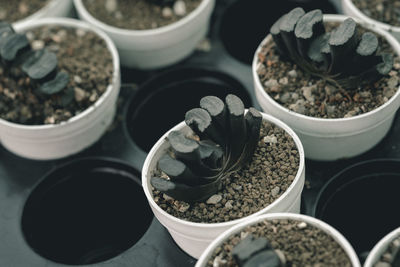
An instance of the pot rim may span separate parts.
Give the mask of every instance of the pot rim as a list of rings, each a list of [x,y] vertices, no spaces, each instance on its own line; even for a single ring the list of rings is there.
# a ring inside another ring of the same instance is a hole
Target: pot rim
[[[153,160],[154,156],[159,149],[161,145],[165,143],[169,132],[176,130],[180,130],[186,127],[189,128],[184,121],[178,124],[163,135],[152,148],[148,154],[142,168],[142,183],[143,189],[150,206],[169,220],[181,225],[192,227],[207,229],[218,227],[229,227],[264,213],[284,200],[289,193],[291,193],[302,177],[302,173],[305,172],[305,156],[303,146],[298,136],[288,125],[276,118],[262,112],[263,117],[263,121],[267,121],[282,129],[292,137],[298,150],[300,159],[299,162],[298,170],[294,179],[290,185],[281,196],[264,208],[254,213],[244,217],[226,222],[214,223],[203,223],[193,222],[181,219],[174,216],[165,211],[160,207],[157,204],[154,200],[150,189],[147,182],[150,177],[146,175],[150,171],[149,168],[150,162]]]
[[[218,246],[230,236],[239,232],[247,226],[252,225],[265,220],[284,219],[291,219],[305,222],[317,228],[322,230],[333,238],[342,248],[345,252],[349,259],[352,264],[352,267],[356,267],[360,266],[358,258],[353,248],[344,236],[338,231],[334,228],[328,224],[320,220],[313,217],[301,214],[287,213],[270,213],[250,219],[239,224],[227,230],[218,236],[206,249],[202,254],[196,263],[195,267],[201,267],[205,264],[212,254],[217,246]]]
[[[126,35],[132,37],[139,37],[152,36],[160,34],[167,34],[173,31],[178,30],[188,23],[193,21],[197,17],[211,4],[212,4],[214,0],[203,0],[193,11],[189,13],[184,17],[173,23],[153,29],[140,30],[126,29],[116,27],[105,23],[99,20],[90,14],[86,8],[81,0],[73,0],[78,13],[82,14],[87,21],[95,26],[100,28],[105,31],[109,32],[113,34],[122,35]]]
[[[98,36],[104,40],[112,57],[114,70],[112,76],[112,80],[105,90],[96,102],[78,114],[65,121],[63,121],[58,124],[26,125],[7,121],[7,120],[0,118],[0,124],[11,128],[32,131],[54,129],[54,128],[73,124],[90,114],[108,98],[115,86],[119,86],[120,68],[120,64],[118,52],[114,44],[111,40],[105,33],[85,22],[69,18],[61,18],[56,17],[52,18],[42,18],[23,25],[15,25],[14,27],[17,32],[25,31],[44,26],[55,26],[55,25],[69,28],[82,29],[93,32]]]
[[[400,26],[393,26],[385,22],[380,21],[372,18],[368,16],[364,13],[357,7],[354,4],[352,0],[342,0],[342,9],[344,5],[345,6],[351,10],[354,14],[366,22],[370,24],[375,24],[384,29],[388,31],[399,32],[400,32]]]
[[[395,163],[400,164],[400,159],[394,158],[378,158],[374,159],[371,159],[363,161],[362,161],[349,165],[333,175],[333,176],[328,179],[318,192],[315,199],[314,204],[312,211],[312,214],[315,218],[317,215],[317,210],[319,206],[318,204],[321,200],[327,189],[332,186],[338,178],[342,176],[348,172],[353,170],[354,168],[358,168],[367,164],[382,163],[390,161]]]
[[[273,99],[270,95],[265,92],[264,88],[260,81],[259,77],[257,73],[258,59],[258,54],[260,53],[262,46],[272,40],[271,34],[268,34],[263,40],[258,47],[254,55],[252,64],[252,68],[253,78],[255,85],[255,90],[261,93],[262,97],[268,99],[271,104],[281,112],[285,113],[297,118],[299,120],[307,120],[311,122],[329,123],[338,122],[350,122],[368,117],[383,110],[393,103],[395,99],[400,98],[400,84],[397,89],[396,93],[385,103],[374,109],[368,112],[358,115],[346,118],[321,118],[313,117],[301,114],[291,110],[281,105]],[[400,57],[400,43],[389,33],[373,25],[364,22],[359,19],[352,17],[357,23],[370,30],[376,33],[385,38],[392,47],[395,53]],[[324,21],[329,22],[341,22],[350,17],[345,15],[339,15],[329,14],[324,16]]]
[[[71,1],[69,0],[51,0],[41,8],[35,12],[28,16],[16,21],[12,22],[12,24],[14,27],[18,25],[31,22],[31,20],[40,19],[44,13],[50,9],[54,8],[60,1]]]
[[[398,227],[383,237],[373,248],[368,255],[368,256],[364,264],[365,267],[371,267],[379,260],[378,255],[379,257],[385,252],[382,250],[386,250],[392,241],[397,238],[400,237],[400,227]]]

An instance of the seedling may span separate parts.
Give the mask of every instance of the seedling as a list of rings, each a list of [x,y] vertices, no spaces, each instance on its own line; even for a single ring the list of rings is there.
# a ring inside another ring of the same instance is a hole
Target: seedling
[[[45,49],[33,51],[31,47],[26,35],[21,33],[16,33],[10,24],[5,22],[0,22],[0,65],[5,73],[10,73],[9,70],[13,68],[20,69],[32,81],[37,91],[42,95],[51,95],[59,92],[65,88],[69,81],[69,75],[65,72],[57,72],[57,55]]]
[[[189,202],[204,201],[217,192],[221,186],[221,180],[242,167],[251,160],[258,143],[262,118],[262,114],[252,107],[246,114],[243,102],[236,95],[227,95],[225,102],[214,96],[208,96],[201,99],[199,108],[195,108],[187,112],[185,116],[185,122],[197,136],[185,136],[181,131],[171,131],[167,138],[171,149],[158,160],[158,168],[169,177],[168,178],[156,177],[151,177],[151,183],[154,188],[178,200]]]
[[[289,59],[299,66],[300,68],[314,76],[319,77],[343,89],[353,89],[365,83],[373,83],[389,73],[393,65],[393,57],[389,54],[383,53],[378,55],[379,48],[379,41],[375,34],[368,32],[361,34],[358,33],[358,26],[354,20],[350,18],[347,19],[336,28],[330,32],[326,32],[321,10],[314,10],[307,13],[301,8],[296,8],[284,15],[274,23],[270,30],[272,36],[278,51],[283,59]]]
[[[249,234],[234,247],[232,253],[235,260],[239,267],[285,267],[285,259],[283,253],[279,253],[273,249],[267,239],[262,237],[256,239],[253,235]]]

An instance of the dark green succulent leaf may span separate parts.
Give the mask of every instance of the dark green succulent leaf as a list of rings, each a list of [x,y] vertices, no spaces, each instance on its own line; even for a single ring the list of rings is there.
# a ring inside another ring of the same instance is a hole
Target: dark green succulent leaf
[[[28,40],[26,36],[23,34],[16,33],[12,33],[2,38],[2,45],[0,48],[0,56],[4,61],[9,62],[15,59],[20,54],[30,49],[30,45]]]
[[[199,141],[188,137],[178,130],[170,132],[167,139],[170,144],[172,156],[164,156],[158,161],[159,169],[168,175],[170,179],[158,178],[166,181],[154,180],[153,186],[173,198],[189,202],[205,200],[216,193],[221,184],[221,180],[244,165],[251,159],[258,142],[262,117],[260,113],[251,107],[244,116],[244,104],[236,95],[227,95],[225,102],[213,96],[208,96],[202,99],[200,104],[202,108],[193,109],[186,113],[185,120],[195,133],[204,138]],[[219,145],[212,136],[221,136],[226,140]]]
[[[27,67],[27,74],[32,80],[39,81],[45,81],[49,79],[50,76],[51,78],[56,71],[57,66],[57,62],[58,63],[56,54],[47,50],[45,48],[41,54],[40,52],[38,58],[34,58],[36,59],[33,64],[30,65],[30,67]]]
[[[267,251],[262,251],[256,254],[243,265],[239,267],[281,267],[286,266],[281,261],[281,260],[275,251],[271,250],[265,250]]]
[[[367,32],[362,34],[360,42],[356,50],[357,54],[361,56],[371,56],[375,54],[379,46],[379,42],[378,39],[375,34],[374,34],[370,32]]]
[[[291,57],[295,57],[298,53],[298,51],[296,43],[295,32],[294,34],[295,28],[297,23],[300,19],[305,13],[305,12],[302,8],[298,7],[286,14],[280,24],[280,33],[284,44]]]
[[[181,200],[189,203],[202,201],[206,200],[213,195],[219,190],[220,186],[220,179],[216,180],[204,185],[196,186],[190,186],[178,183],[174,183],[164,178],[152,177],[150,181],[152,186],[159,191],[164,193],[173,198],[177,200]]]
[[[300,18],[296,25],[295,29],[295,33],[298,50],[299,54],[304,58],[307,58],[308,53],[308,49],[312,40],[319,36],[323,35],[325,32],[325,28],[323,24],[323,16],[322,11],[317,9],[309,12]]]
[[[235,164],[240,157],[244,149],[247,139],[247,133],[246,122],[244,116],[245,111],[243,102],[235,95],[230,94],[226,96],[225,102],[227,107],[227,111],[228,119],[230,127],[229,131],[230,133],[230,150],[228,156],[228,160],[227,169],[231,169]]]
[[[33,50],[29,51],[26,55],[22,60],[22,64],[21,67],[23,71],[27,74],[29,70],[42,56],[45,52],[45,49],[41,49],[39,50]]]
[[[210,139],[215,142],[219,144],[224,144],[224,136],[220,135],[220,131],[212,120],[212,118],[209,113],[205,110],[201,108],[195,108],[188,111],[185,115],[185,122],[200,138],[205,139]]]
[[[218,144],[224,146],[226,141],[224,137],[228,134],[227,133],[229,125],[227,125],[226,114],[226,108],[224,103],[222,100],[215,96],[205,96],[207,97],[203,97],[200,101],[200,107],[205,110],[210,114],[212,121],[213,124],[217,131],[218,131],[219,135],[223,137]]]
[[[262,116],[260,112],[254,108],[250,107],[248,111],[245,116],[246,123],[248,132],[247,135],[248,136],[246,145],[241,156],[240,162],[242,163],[249,162],[252,158],[255,151],[257,147],[260,135],[260,130],[262,123]]]
[[[392,69],[394,60],[393,61],[393,56],[389,54],[383,54],[381,55],[382,61],[382,63],[379,63],[376,68],[379,74],[384,75],[388,74],[391,70]]]
[[[6,22],[0,22],[0,51],[5,41],[5,37],[15,32],[11,24]]]
[[[196,141],[194,139],[188,138],[182,133],[179,131],[172,131],[168,136],[168,140],[175,155],[176,159],[181,161],[188,166],[190,166],[191,171],[195,174],[200,177],[214,177],[218,171],[211,168],[205,165],[202,161],[200,153],[200,144]]]
[[[356,22],[352,19],[348,18],[337,28],[331,32],[329,43],[331,51],[331,64],[329,72],[333,74],[341,72],[344,67],[353,54],[358,44],[357,31],[357,26]]]
[[[60,99],[60,105],[63,107],[67,107],[74,99],[75,95],[74,88],[72,87],[68,87],[61,96]]]
[[[392,58],[384,56],[376,56],[379,46],[378,39],[375,34],[368,32],[361,35],[358,34],[357,25],[353,19],[349,18],[344,21],[335,29],[329,33],[325,33],[325,29],[322,19],[322,12],[319,10],[314,10],[302,15],[301,9],[296,8],[284,15],[275,23],[271,29],[271,34],[275,42],[278,52],[284,51],[288,51],[290,56],[290,60],[297,64],[304,71],[344,89],[352,89],[362,85],[362,84],[374,82],[390,71],[393,65]],[[294,32],[295,38],[292,39],[293,27],[295,27]]]
[[[200,147],[199,149],[200,155],[200,157],[204,164],[210,168],[211,169],[216,169],[221,168],[221,165],[223,160],[224,152],[222,148],[218,145],[208,140],[204,140],[199,142]]]
[[[286,57],[287,54],[288,56],[288,51],[282,37],[280,30],[280,26],[283,21],[285,21],[285,19],[286,13],[285,15],[281,17],[274,23],[270,29],[270,33],[276,45],[276,47],[278,51],[281,56]]]
[[[351,75],[355,75],[360,73],[370,68],[379,63],[376,59],[375,55],[378,49],[379,45],[378,39],[374,33],[373,35],[370,31],[363,34],[354,54],[353,58],[349,60],[347,65],[342,72],[348,73]]]
[[[315,38],[311,43],[308,50],[307,56],[314,62],[317,67],[317,69],[322,69],[323,71],[327,71],[329,66],[331,57],[330,54],[330,47],[328,43],[328,41],[330,37],[330,33],[325,33]]]
[[[39,92],[46,95],[50,95],[55,94],[61,91],[66,87],[69,82],[69,75],[65,72],[58,72],[53,80],[48,81],[40,85],[38,89]]]
[[[175,190],[176,186],[176,184],[164,178],[154,177],[152,177],[150,181],[152,186],[156,189],[162,192],[166,192]]]
[[[158,164],[158,166],[161,171],[168,175],[168,176],[172,182],[182,183],[183,184],[191,186],[198,185],[200,184],[199,177],[194,174],[188,169],[184,163],[171,157],[170,155],[166,154],[165,154],[159,159]]]
[[[232,251],[232,254],[235,260],[239,265],[243,265],[246,261],[250,260],[251,257],[261,251],[266,250],[270,250],[271,246],[267,239],[262,237],[260,238],[256,238],[251,234],[249,234],[234,247]]]

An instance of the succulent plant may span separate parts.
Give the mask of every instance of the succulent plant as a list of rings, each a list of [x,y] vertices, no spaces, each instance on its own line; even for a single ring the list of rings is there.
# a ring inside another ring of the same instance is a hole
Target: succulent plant
[[[277,50],[282,57],[291,60],[302,69],[310,74],[321,78],[343,89],[353,89],[364,83],[369,83],[377,81],[391,70],[393,65],[393,57],[389,54],[382,54],[378,55],[379,45],[379,41],[376,35],[370,32],[359,33],[357,24],[353,19],[348,18],[331,32],[327,32],[324,25],[322,12],[318,9],[306,13],[302,8],[295,8],[277,20],[271,27],[270,32],[276,45]]]
[[[251,159],[257,146],[261,127],[262,115],[255,108],[250,108],[246,114],[243,102],[236,95],[226,95],[225,102],[214,96],[207,96],[201,99],[200,107],[188,111],[185,116],[185,122],[198,137],[188,136],[179,131],[171,131],[167,138],[170,145],[170,151],[162,156],[158,162],[158,168],[167,175],[168,179],[160,177],[151,177],[151,183],[154,188],[176,199],[191,202],[206,200],[220,189],[222,179],[243,166]]]
[[[26,76],[30,78],[39,94],[44,95],[51,95],[59,92],[65,88],[69,81],[69,75],[65,72],[57,72],[57,55],[45,49],[36,50],[32,50],[28,39],[25,34],[20,33],[16,33],[10,24],[5,22],[0,22],[0,66],[2,66],[5,73],[9,72],[10,69],[17,68],[21,70]]]
[[[273,249],[267,239],[262,237],[256,238],[251,234],[249,234],[235,246],[232,251],[233,257],[235,260],[239,267],[284,267],[286,263],[284,255]]]

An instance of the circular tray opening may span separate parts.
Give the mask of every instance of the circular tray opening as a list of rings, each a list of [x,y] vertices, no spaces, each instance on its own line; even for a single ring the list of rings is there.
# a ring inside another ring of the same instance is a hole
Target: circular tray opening
[[[199,107],[199,103],[201,98],[208,95],[214,95],[224,99],[227,94],[234,94],[241,98],[246,107],[251,107],[251,102],[249,94],[243,86],[237,80],[226,74],[216,71],[201,69],[183,68],[160,74],[147,82],[141,87],[136,95],[131,100],[125,113],[125,128],[133,142],[144,151],[148,152],[160,137],[167,131],[180,122],[184,120],[185,113],[192,108]]]
[[[373,160],[364,162],[351,166],[335,176],[322,188],[317,198],[315,210],[315,217],[322,219],[334,227],[339,231],[347,238],[361,258],[365,258],[365,256],[381,238],[400,225],[400,219],[397,213],[398,203],[398,188],[400,188],[400,160]]]
[[[94,159],[84,159],[75,161],[56,169],[48,174],[44,179],[32,192],[26,202],[22,217],[22,230],[28,244],[40,255],[55,262],[73,265],[90,264],[111,259],[131,247],[140,239],[150,226],[153,216],[141,187],[137,172],[127,165],[110,160]]]
[[[225,12],[222,19],[220,30],[220,35],[223,43],[226,49],[231,56],[245,64],[251,64],[253,59],[254,54],[258,46],[261,42],[268,34],[270,28],[275,21],[284,14],[296,7],[301,7],[308,11],[315,9],[321,9],[324,14],[332,14],[337,12],[332,4],[327,0],[285,0],[275,1],[267,0],[261,1],[238,0],[231,5]]]

